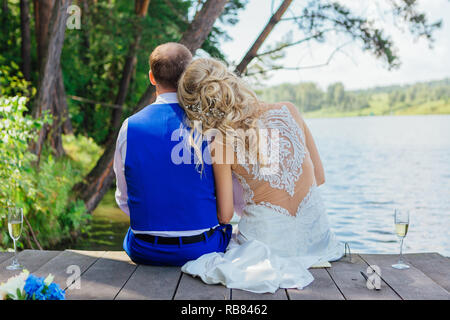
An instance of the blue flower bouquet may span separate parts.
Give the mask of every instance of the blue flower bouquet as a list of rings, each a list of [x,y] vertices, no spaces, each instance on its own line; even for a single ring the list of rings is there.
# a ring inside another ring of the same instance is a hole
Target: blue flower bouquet
[[[59,285],[53,282],[54,277],[50,274],[47,278],[36,277],[25,270],[20,274],[11,278],[5,283],[0,284],[0,300],[65,300],[65,291],[61,289]]]

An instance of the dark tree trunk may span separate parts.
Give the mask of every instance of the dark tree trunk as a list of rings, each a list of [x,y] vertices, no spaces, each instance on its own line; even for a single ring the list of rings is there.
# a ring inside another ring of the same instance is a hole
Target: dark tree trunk
[[[52,11],[55,0],[34,0],[35,27],[36,40],[37,44],[37,51],[38,57],[39,67],[41,70],[42,66],[43,60],[47,46],[48,37],[49,29],[49,25],[52,15]]]
[[[68,109],[67,98],[64,84],[62,70],[60,66],[58,69],[58,77],[55,86],[56,99],[54,101],[55,113],[61,120],[56,124],[62,129],[58,131],[65,134],[73,134],[73,129]]]
[[[137,24],[138,24],[134,40],[130,46],[126,59],[119,86],[119,89],[114,104],[121,106],[120,108],[115,108],[112,113],[112,126],[111,124],[109,135],[113,136],[114,132],[119,129],[122,121],[123,109],[123,105],[125,102],[127,95],[133,72],[134,72],[137,61],[137,52],[140,44],[142,31],[141,22],[140,20],[146,16],[150,0],[135,0],[135,11],[137,18]]]
[[[91,63],[89,54],[91,42],[90,44],[91,17],[91,13],[94,12],[95,8],[90,6],[93,3],[92,0],[81,0],[82,17],[81,15],[82,29],[78,31],[81,32],[81,46],[78,52],[81,59],[85,66],[90,66]],[[94,112],[93,108],[84,104],[81,105],[83,115],[84,114],[81,127],[83,128],[85,135],[89,132],[93,125],[92,115]],[[92,79],[89,79],[85,87],[85,91],[88,92],[92,87]]]
[[[201,47],[209,34],[215,21],[221,14],[226,4],[230,0],[216,0],[218,1],[208,0],[203,6],[201,10],[197,12],[196,16],[188,28],[183,34],[179,42],[187,47],[191,52],[195,53],[195,51]],[[152,102],[151,99],[154,93],[155,88],[153,86],[149,85],[145,93],[141,97],[138,104],[138,110]]]
[[[83,199],[86,205],[88,212],[92,212],[97,206],[111,185],[115,178],[113,167],[114,154],[116,145],[116,141],[119,130],[117,128],[105,146],[105,151],[94,168],[86,177],[83,181],[74,186],[74,190],[79,198]],[[228,0],[208,0],[204,5],[183,35],[179,42],[187,46],[189,50],[193,53],[200,48],[212,29],[214,23],[222,12]],[[155,87],[149,86],[146,91],[141,97],[134,111],[135,112],[141,109],[153,101],[155,94]]]
[[[44,112],[49,111],[55,115],[54,123],[58,124],[60,119],[59,113],[55,108],[55,95],[57,95],[56,85],[59,77],[61,76],[59,67],[61,54],[65,33],[67,17],[67,9],[72,0],[57,0],[54,5],[49,28],[49,36],[47,42],[46,50],[44,51],[41,65],[39,86],[38,93],[35,103],[36,106],[34,116],[37,118],[41,118]],[[49,132],[51,132],[51,137],[50,142],[58,156],[63,151],[60,130],[46,125],[40,129],[38,136],[38,140],[33,144],[32,149],[34,153],[38,156],[38,163],[44,143]]]
[[[241,75],[246,69],[249,64],[257,55],[258,51],[268,36],[275,26],[280,20],[283,15],[291,4],[293,0],[284,0],[279,8],[271,18],[252,46],[246,54],[235,70],[235,74]]]
[[[225,6],[229,0],[208,0],[203,6],[201,10],[197,13],[195,18],[189,26],[185,33],[183,35],[179,42],[184,45],[192,52],[194,52],[201,47],[208,36],[216,20],[222,12]]]
[[[20,0],[20,9],[21,31],[21,35],[22,39],[21,44],[22,69],[22,72],[26,80],[29,81],[31,80],[31,47],[30,28],[29,5],[29,0]]]
[[[121,106],[122,107],[113,109],[112,116],[112,124],[110,128],[110,135],[119,128],[122,121],[123,109],[123,105],[125,102],[127,96],[128,90],[131,80],[137,61],[137,50],[141,37],[139,34],[131,45],[129,50],[129,54],[126,58],[124,67],[121,78],[117,95],[114,104]]]
[[[64,150],[62,146],[62,137],[60,136],[62,133],[69,134],[73,134],[73,129],[69,115],[67,101],[60,62],[58,61],[55,81],[53,82],[54,88],[52,88],[52,105],[50,109],[53,119],[52,127],[47,134],[50,144],[56,156],[60,156],[64,154]],[[36,31],[36,36],[38,59],[41,75],[43,71],[43,59],[49,44],[49,39],[50,33],[49,28],[50,22],[56,1],[54,0],[34,0],[35,11]],[[37,110],[33,111],[36,115]],[[36,103],[35,108],[38,106]]]

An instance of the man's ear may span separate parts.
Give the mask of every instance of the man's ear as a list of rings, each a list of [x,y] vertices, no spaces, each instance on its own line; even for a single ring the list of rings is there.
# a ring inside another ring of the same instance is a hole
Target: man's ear
[[[156,86],[156,82],[154,78],[154,76],[152,72],[153,71],[149,71],[149,77],[150,83],[154,86]]]

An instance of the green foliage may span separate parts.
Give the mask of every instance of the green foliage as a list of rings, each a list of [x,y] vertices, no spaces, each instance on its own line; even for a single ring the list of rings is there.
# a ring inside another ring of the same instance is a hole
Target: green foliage
[[[73,165],[75,165],[76,169],[80,171],[80,175],[84,175],[88,173],[95,165],[102,153],[103,149],[95,143],[93,139],[82,135],[75,136],[73,135],[64,135],[63,138],[63,143],[64,149],[67,155],[72,161]]]
[[[34,164],[36,157],[29,149],[30,142],[37,137],[37,131],[43,124],[52,121],[47,114],[43,121],[34,119],[26,113],[30,84],[22,79],[17,65],[12,62],[10,66],[4,65],[0,67],[0,81],[1,85],[0,106],[0,248],[10,246],[11,242],[7,234],[6,222],[7,208],[15,206],[23,208],[25,217],[29,224],[25,223],[23,237],[27,246],[33,241],[31,235],[32,229],[42,246],[49,247],[61,240],[70,237],[70,234],[83,228],[88,218],[83,201],[71,199],[71,189],[74,184],[81,179],[96,161],[101,150],[90,138],[82,137],[64,137],[70,155],[75,155],[55,160],[50,153],[45,149],[38,169]]]
[[[4,57],[0,55],[0,96],[7,96],[11,97],[19,95],[22,96],[34,95],[36,91],[33,87],[30,93],[29,87],[30,83],[23,79],[23,75],[18,65],[14,61],[10,61],[8,66],[8,61]]]
[[[24,238],[31,242],[30,232],[32,228],[41,246],[48,247],[69,236],[71,232],[80,229],[88,219],[83,201],[75,201],[70,198],[72,185],[83,176],[85,164],[73,164],[73,160],[66,158],[55,160],[48,151],[42,156],[40,167],[36,168],[32,162],[37,158],[29,150],[29,143],[36,135],[36,130],[43,124],[24,114],[26,97],[0,97],[0,216],[0,246],[7,246],[11,244],[7,235],[6,221],[7,207],[14,206],[23,208],[25,216],[31,227],[24,225]]]
[[[28,197],[23,201],[29,215],[29,220],[37,234],[37,237],[43,246],[50,247],[61,240],[70,237],[71,231],[79,231],[82,226],[86,223],[90,216],[86,212],[83,200],[71,200],[71,190],[74,183],[81,178],[79,169],[74,165],[70,159],[64,158],[56,160],[49,153],[41,162],[39,170],[34,174],[36,187],[36,193],[35,197]]]
[[[36,129],[42,124],[22,114],[26,111],[25,103],[27,98],[16,96],[12,98],[4,97],[0,97],[0,201],[0,210],[4,215],[6,212],[6,208],[15,205],[21,193],[25,193],[25,196],[33,197],[36,192],[33,184],[32,171],[32,162],[36,157],[28,151],[28,142],[34,135]]]

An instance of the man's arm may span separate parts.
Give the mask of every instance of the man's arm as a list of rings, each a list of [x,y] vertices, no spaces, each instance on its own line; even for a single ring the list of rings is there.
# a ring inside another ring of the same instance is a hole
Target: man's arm
[[[125,162],[127,142],[127,134],[128,120],[126,119],[122,125],[117,139],[116,148],[114,156],[114,162],[113,167],[116,177],[116,184],[117,188],[115,194],[115,198],[119,208],[129,216],[129,208],[127,202],[128,198],[127,191],[127,186],[125,176]]]

